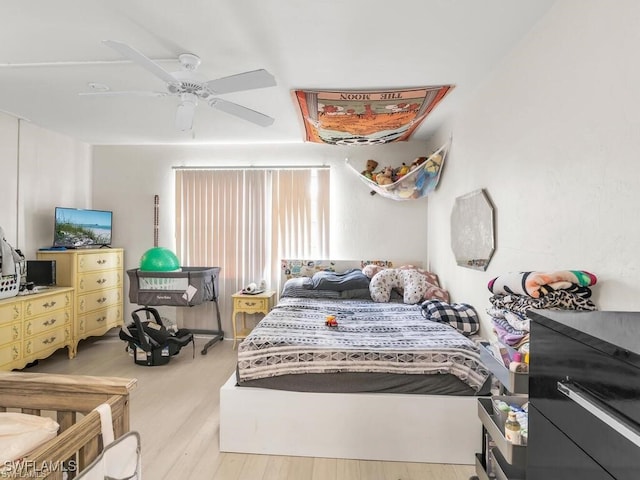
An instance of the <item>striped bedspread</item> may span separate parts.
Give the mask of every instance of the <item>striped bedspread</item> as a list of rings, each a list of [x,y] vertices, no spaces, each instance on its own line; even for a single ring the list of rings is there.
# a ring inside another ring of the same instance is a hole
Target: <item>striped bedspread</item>
[[[447,325],[426,320],[421,314],[419,306],[400,303],[376,303],[371,301],[297,298],[282,298],[277,306],[265,317],[238,347],[238,376],[239,382],[287,374],[351,372],[375,372],[413,374],[452,374],[478,392],[490,374],[480,361],[478,348],[475,343]],[[338,327],[325,326],[326,315],[336,315]]]

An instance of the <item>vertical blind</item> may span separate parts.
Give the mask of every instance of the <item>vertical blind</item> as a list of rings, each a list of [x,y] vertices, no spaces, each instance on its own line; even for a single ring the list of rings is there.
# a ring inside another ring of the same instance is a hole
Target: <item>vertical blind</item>
[[[219,266],[221,270],[219,302],[226,330],[231,332],[230,316],[232,311],[231,294],[243,288],[246,284],[264,279],[270,288],[277,289],[280,272],[280,260],[284,258],[329,258],[329,188],[330,172],[328,168],[250,169],[176,169],[176,253],[184,266]],[[193,325],[198,328],[208,328],[203,325]]]

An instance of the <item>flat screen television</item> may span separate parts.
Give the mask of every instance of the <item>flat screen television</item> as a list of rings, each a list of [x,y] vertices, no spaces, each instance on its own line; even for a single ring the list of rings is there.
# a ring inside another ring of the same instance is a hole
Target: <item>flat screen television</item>
[[[57,247],[76,248],[110,246],[112,239],[112,218],[113,216],[111,211],[57,207],[55,209],[55,230],[53,246]]]

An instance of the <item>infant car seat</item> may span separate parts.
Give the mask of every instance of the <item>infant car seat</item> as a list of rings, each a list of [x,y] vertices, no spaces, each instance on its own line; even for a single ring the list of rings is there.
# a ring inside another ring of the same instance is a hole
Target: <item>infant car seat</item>
[[[119,337],[128,344],[128,349],[133,352],[134,362],[139,365],[154,366],[167,364],[174,355],[178,354],[183,346],[192,342],[195,356],[195,344],[192,332],[187,329],[179,329],[174,333],[170,332],[163,324],[161,317],[156,308],[144,307],[132,312],[133,323],[121,328]],[[146,312],[146,320],[141,321],[138,312]]]

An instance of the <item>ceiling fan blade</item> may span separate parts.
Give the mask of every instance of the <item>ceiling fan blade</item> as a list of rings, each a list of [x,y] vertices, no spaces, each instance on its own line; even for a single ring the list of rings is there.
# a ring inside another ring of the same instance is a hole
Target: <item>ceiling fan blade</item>
[[[84,96],[119,96],[126,95],[145,96],[158,97],[167,96],[168,94],[164,92],[148,91],[106,91],[102,92],[82,92],[77,95]]]
[[[271,125],[274,121],[273,118],[261,113],[235,103],[217,98],[209,100],[209,105],[215,108],[243,119],[264,127]]]
[[[221,94],[253,89],[275,86],[276,84],[275,78],[267,71],[263,69],[242,73],[206,82],[204,83],[210,90],[216,94]]]
[[[122,42],[110,40],[104,40],[103,43],[116,51],[121,55],[133,61],[164,81],[169,84],[176,84],[180,82],[177,79],[167,71],[159,65],[134,48]]]

